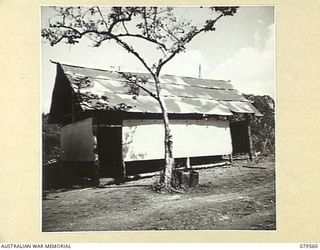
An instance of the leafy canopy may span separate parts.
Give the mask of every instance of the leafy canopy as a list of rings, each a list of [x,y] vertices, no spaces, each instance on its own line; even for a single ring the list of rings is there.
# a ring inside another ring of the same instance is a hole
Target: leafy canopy
[[[89,7],[50,7],[55,10],[55,15],[49,18],[48,23],[48,27],[42,29],[42,37],[49,41],[52,46],[61,42],[65,42],[69,44],[73,44],[77,43],[85,36],[92,40],[94,46],[100,46],[103,41],[113,40],[129,52],[134,54],[144,65],[153,76],[158,76],[163,65],[170,60],[177,54],[185,50],[188,43],[196,36],[201,33],[215,30],[215,25],[218,20],[225,16],[233,16],[237,11],[238,7],[216,7],[202,8],[203,12],[209,14],[204,19],[202,23],[195,24],[192,20],[185,17],[179,13],[179,8],[163,7],[120,7],[102,8],[97,6]],[[156,50],[162,53],[156,64],[148,65],[142,56],[133,47],[128,39],[141,39],[155,46]]]

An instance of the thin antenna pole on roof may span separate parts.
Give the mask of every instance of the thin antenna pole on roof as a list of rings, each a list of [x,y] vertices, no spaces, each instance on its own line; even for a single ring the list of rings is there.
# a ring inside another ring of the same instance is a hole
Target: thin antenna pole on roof
[[[199,73],[198,77],[201,78],[201,64],[199,64]]]

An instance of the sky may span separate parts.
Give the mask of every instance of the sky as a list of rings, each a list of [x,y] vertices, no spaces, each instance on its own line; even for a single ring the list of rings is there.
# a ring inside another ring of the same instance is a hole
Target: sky
[[[182,76],[199,77],[199,65],[201,65],[201,78],[230,80],[234,87],[243,93],[250,94],[275,96],[275,37],[274,6],[241,6],[234,16],[220,19],[216,26],[216,31],[201,34],[189,43],[185,52],[179,54],[163,67],[162,74],[169,74]],[[134,56],[129,54],[121,47],[113,42],[105,42],[99,47],[92,47],[89,40],[84,40],[75,45],[61,43],[51,47],[47,41],[42,40],[41,44],[42,76],[42,112],[49,113],[57,66],[49,61],[51,60],[69,64],[109,70],[117,70],[135,72],[146,72],[145,68]],[[155,59],[154,48],[133,39],[131,44],[144,55],[150,63]],[[196,22],[201,20],[202,14],[197,7],[179,7],[178,12]],[[41,7],[41,26],[46,27],[48,18],[55,12],[48,7]]]

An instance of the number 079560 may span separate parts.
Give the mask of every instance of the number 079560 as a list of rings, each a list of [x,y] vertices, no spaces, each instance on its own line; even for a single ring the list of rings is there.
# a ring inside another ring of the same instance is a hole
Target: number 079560
[[[313,249],[318,248],[318,244],[309,244],[303,243],[305,244],[300,244],[300,248],[311,249]]]

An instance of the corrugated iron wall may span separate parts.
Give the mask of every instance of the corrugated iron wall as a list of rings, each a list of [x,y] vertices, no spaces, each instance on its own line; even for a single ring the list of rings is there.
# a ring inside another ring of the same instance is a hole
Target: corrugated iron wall
[[[61,160],[64,161],[94,161],[93,149],[94,145],[93,139],[92,118],[89,118],[84,120],[80,121],[64,126],[61,131]]]

